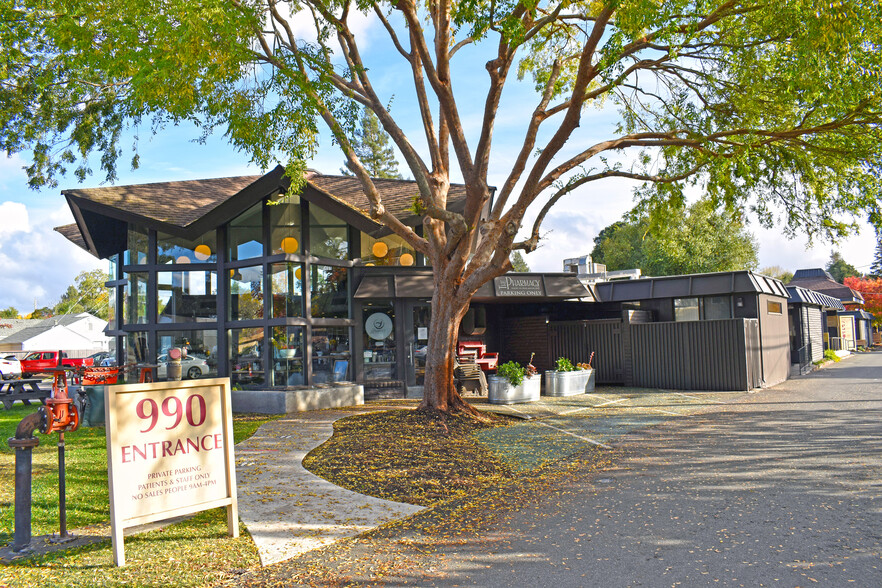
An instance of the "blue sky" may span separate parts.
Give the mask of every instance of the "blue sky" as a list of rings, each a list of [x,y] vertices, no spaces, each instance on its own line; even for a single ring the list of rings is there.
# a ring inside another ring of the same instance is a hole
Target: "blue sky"
[[[0,294],[0,308],[14,306],[24,314],[38,307],[53,305],[80,271],[106,266],[106,262],[94,259],[53,231],[53,227],[73,222],[60,190],[79,186],[92,187],[102,185],[102,176],[91,176],[81,185],[71,176],[60,179],[58,189],[30,190],[22,167],[28,163],[22,156],[0,157]],[[562,259],[590,253],[595,235],[633,206],[630,181],[613,179],[578,190],[561,201],[547,217],[543,227],[546,238],[539,249],[525,258],[533,271],[561,271]],[[210,137],[204,146],[193,141],[199,134],[193,127],[170,128],[153,137],[141,135],[139,142],[141,168],[132,172],[121,162],[117,184],[208,178],[258,173],[262,171],[248,164],[248,156],[231,149],[221,136]],[[779,230],[764,230],[751,226],[760,244],[760,267],[777,265],[789,270],[826,265],[832,249],[838,249],[847,261],[866,272],[872,261],[876,241],[872,230],[865,226],[859,235],[835,244],[817,243],[810,249],[803,237],[787,241]],[[390,57],[373,22],[361,22],[362,52],[371,69],[376,90],[392,103],[392,111],[415,144],[422,136],[407,77],[400,75],[399,62]],[[520,142],[526,118],[535,105],[530,84],[512,82],[505,94],[495,130],[495,148],[491,165],[490,183],[500,187]],[[459,103],[483,105],[483,93],[487,87],[486,48],[477,47],[458,53],[454,75]],[[588,142],[609,137],[615,117],[613,112],[589,109],[583,114],[582,129],[585,133],[572,147],[573,151]],[[344,157],[327,139],[309,166],[324,173],[338,174]],[[464,120],[467,131],[479,128],[480,110],[468,110]],[[535,211],[526,218],[525,227],[530,228]]]

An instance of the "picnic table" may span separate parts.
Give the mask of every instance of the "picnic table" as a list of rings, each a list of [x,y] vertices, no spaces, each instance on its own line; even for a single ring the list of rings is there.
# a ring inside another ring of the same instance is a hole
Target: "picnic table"
[[[0,380],[0,399],[5,409],[10,409],[17,400],[21,400],[26,405],[30,405],[30,400],[38,400],[43,404],[50,395],[52,391],[39,389],[40,378],[23,378],[25,379]]]

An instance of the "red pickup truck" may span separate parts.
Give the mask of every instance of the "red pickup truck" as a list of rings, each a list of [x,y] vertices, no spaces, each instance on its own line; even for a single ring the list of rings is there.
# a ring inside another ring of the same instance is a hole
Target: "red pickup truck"
[[[67,367],[78,368],[84,366],[91,366],[94,361],[90,358],[68,358],[66,353],[61,351],[33,351],[20,360],[21,365],[22,377],[29,377],[35,374],[47,373],[47,369],[55,368],[59,367],[59,353],[61,358],[61,367]]]

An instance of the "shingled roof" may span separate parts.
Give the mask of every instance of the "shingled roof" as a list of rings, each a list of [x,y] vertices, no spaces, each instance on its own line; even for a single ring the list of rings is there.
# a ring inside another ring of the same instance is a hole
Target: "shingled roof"
[[[63,190],[77,223],[55,228],[58,232],[79,246],[101,258],[118,249],[125,239],[125,223],[135,223],[180,236],[196,236],[227,222],[257,202],[287,189],[290,183],[279,166],[262,176],[248,176]],[[360,230],[376,236],[389,231],[370,217],[370,203],[358,179],[351,176],[326,175],[311,171],[306,174],[306,184],[301,192],[301,197],[335,214]],[[386,209],[406,224],[416,224],[420,219],[413,211],[413,202],[418,193],[417,182],[406,180],[374,179]],[[455,184],[450,186],[448,197],[448,210],[463,211],[466,198],[465,185]]]
[[[864,300],[861,294],[845,285],[835,281],[829,273],[819,268],[805,270],[798,270],[794,275],[788,285],[797,286],[825,294],[838,299],[843,303],[850,304],[864,304]]]
[[[262,177],[260,176],[240,176],[224,178],[152,183],[120,186],[63,190],[62,194],[86,200],[105,207],[141,216],[148,219],[183,227],[188,226]]]

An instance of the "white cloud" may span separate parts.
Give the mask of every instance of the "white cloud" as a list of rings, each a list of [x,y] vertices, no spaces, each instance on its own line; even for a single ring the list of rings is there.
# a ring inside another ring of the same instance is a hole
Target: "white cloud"
[[[27,208],[19,203],[11,203],[19,205],[11,208],[20,214],[23,208],[25,218],[33,220],[11,235],[5,233],[0,241],[0,264],[3,286],[0,290],[0,308],[13,306],[25,315],[36,307],[53,306],[79,272],[99,268],[105,268],[107,262],[96,259],[70,242],[53,230],[54,227],[72,222],[72,217],[65,204],[53,210],[45,211]],[[6,221],[6,212],[0,204],[0,220]]]
[[[0,237],[6,238],[16,233],[23,232],[28,232],[30,228],[28,210],[24,204],[16,202],[7,201],[0,203]]]

